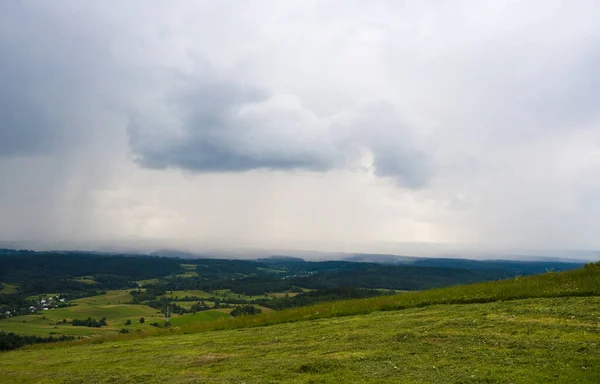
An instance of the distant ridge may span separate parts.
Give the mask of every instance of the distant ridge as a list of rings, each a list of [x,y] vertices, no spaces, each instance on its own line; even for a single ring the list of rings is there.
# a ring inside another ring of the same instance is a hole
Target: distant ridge
[[[264,262],[306,262],[303,258],[291,256],[281,255],[272,255],[265,258],[261,258],[257,259],[257,261]]]
[[[578,260],[566,260],[548,257],[524,260],[509,260],[505,259],[487,260],[483,260],[459,258],[449,258],[417,257],[382,254],[355,254],[342,260],[351,262],[372,263],[385,264],[399,266],[437,267],[469,269],[470,270],[488,270],[490,269],[507,271],[513,274],[529,274],[542,273],[548,271],[562,271],[569,270],[583,266],[585,262]]]

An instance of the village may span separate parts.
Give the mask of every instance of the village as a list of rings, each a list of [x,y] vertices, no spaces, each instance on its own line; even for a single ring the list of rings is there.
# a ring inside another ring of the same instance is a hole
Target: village
[[[4,319],[29,314],[37,314],[41,312],[66,307],[71,305],[64,296],[59,294],[57,295],[53,295],[32,299],[30,307],[4,308],[4,311],[0,312],[0,319]]]

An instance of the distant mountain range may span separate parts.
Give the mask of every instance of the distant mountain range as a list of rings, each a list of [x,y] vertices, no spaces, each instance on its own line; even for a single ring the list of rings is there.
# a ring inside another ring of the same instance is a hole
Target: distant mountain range
[[[452,268],[474,270],[500,270],[512,274],[532,274],[550,271],[561,271],[581,267],[585,262],[579,259],[526,255],[522,256],[512,255],[496,259],[480,259],[456,257],[421,257],[389,254],[361,253],[350,254],[330,253],[292,252],[292,254],[267,254],[263,256],[257,251],[247,253],[239,252],[221,252],[197,253],[182,251],[174,249],[162,249],[145,255],[189,259],[209,258],[214,259],[236,259],[253,260],[269,264],[279,264],[302,263],[315,261],[315,254],[322,261],[336,261],[358,263],[383,264],[393,266],[430,267]],[[109,255],[114,253],[92,252],[81,252],[83,253],[101,255]],[[8,249],[1,249],[1,253],[24,252]],[[59,251],[66,253],[78,253],[81,251]],[[298,253],[302,254],[306,257],[298,257]]]
[[[374,263],[393,265],[405,265],[427,267],[459,268],[472,270],[495,269],[508,271],[518,274],[526,274],[539,273],[547,271],[559,271],[573,269],[585,264],[582,260],[563,259],[547,257],[525,260],[506,260],[502,259],[494,260],[480,260],[457,258],[432,258],[379,254],[357,254],[344,258],[344,261]]]

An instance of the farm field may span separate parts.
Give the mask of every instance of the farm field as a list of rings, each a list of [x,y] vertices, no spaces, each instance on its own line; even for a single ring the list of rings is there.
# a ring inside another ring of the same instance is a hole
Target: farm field
[[[143,305],[124,304],[133,299],[128,290],[112,290],[103,295],[89,297],[73,300],[74,306],[41,312],[36,315],[26,315],[0,320],[0,331],[17,333],[23,335],[47,336],[52,335],[92,336],[114,334],[125,328],[130,331],[149,330],[153,328],[150,324],[156,322],[164,324],[165,316],[156,309]],[[187,314],[180,316],[174,314],[170,322],[176,325],[191,324],[227,317],[231,308],[225,311],[212,311],[200,312],[195,315]],[[85,319],[89,317],[97,319],[106,318],[108,326],[97,328],[73,326],[69,323],[62,323],[63,318],[70,322],[74,319]],[[140,324],[139,320],[143,316],[145,320],[144,324]],[[131,321],[131,325],[125,325],[127,320]],[[194,302],[181,302],[190,305]]]
[[[0,293],[5,294],[12,294],[17,292],[18,290],[18,286],[13,284],[4,283],[2,289],[1,287]]]
[[[164,296],[166,297],[173,298],[184,298],[185,296],[192,297],[209,298],[215,296],[215,295],[205,291],[199,290],[175,290],[173,291],[167,291]]]
[[[0,331],[12,332],[24,335],[46,336],[53,335],[93,336],[115,333],[124,328],[134,331],[138,329],[142,330],[151,328],[150,323],[163,320],[165,316],[156,310],[145,305],[124,304],[132,299],[127,290],[114,290],[102,295],[77,299],[72,301],[73,306],[45,311],[35,314],[21,316],[0,320]],[[87,319],[89,316],[98,320],[104,317],[107,319],[108,326],[97,328],[78,326],[73,326],[69,323],[62,323],[63,319],[70,321],[74,319]],[[141,317],[145,318],[145,324],[138,323]],[[127,320],[131,320],[131,325],[125,326]]]
[[[182,298],[186,296],[190,297],[195,296],[201,298],[206,298],[215,297],[223,300],[232,299],[253,300],[277,297],[275,298],[284,297],[285,295],[292,296],[298,295],[297,293],[287,292],[278,292],[260,295],[247,295],[235,293],[227,289],[223,289],[221,290],[216,290],[211,292],[200,290],[180,290],[168,291],[164,296],[171,298]]]
[[[71,280],[78,282],[80,282],[88,284],[94,284],[95,282],[95,281],[92,276],[81,276],[73,279]]]
[[[131,332],[141,330],[149,330],[153,329],[152,323],[164,324],[165,315],[156,309],[140,304],[125,304],[133,300],[129,290],[109,290],[106,294],[78,299],[72,301],[73,306],[45,311],[35,314],[19,316],[0,320],[0,330],[7,333],[12,332],[22,335],[47,336],[69,335],[74,336],[94,336],[116,334],[122,329],[126,329]],[[201,322],[227,318],[232,308],[223,308],[216,310],[203,311],[195,314],[187,313],[182,315],[172,314],[171,325],[192,325]],[[108,325],[100,328],[73,326],[69,322],[75,319],[86,319],[90,317],[97,319],[106,318]],[[207,292],[191,290],[187,291],[174,291],[167,295],[172,297],[197,296],[209,297],[213,295]],[[187,310],[196,302],[192,301],[175,302]],[[273,310],[268,308],[256,305],[265,313]],[[207,305],[212,306],[214,302],[204,301]],[[145,320],[144,324],[139,322],[142,316]],[[41,297],[46,297],[51,295],[35,295]],[[127,320],[131,321],[131,325],[126,325]],[[64,318],[67,322],[63,323]]]
[[[174,317],[170,320],[172,326],[181,326],[194,324],[199,322],[216,320],[230,317],[228,313],[231,309],[227,311],[210,310],[198,312],[194,314],[186,314],[182,316]]]
[[[142,339],[124,337],[99,343],[69,343],[52,346],[38,346],[6,353],[0,361],[0,370],[11,383],[51,382],[72,383],[85,382],[110,383],[220,383],[238,382],[253,383],[397,383],[530,383],[553,382],[594,383],[600,382],[600,297],[564,297],[528,299],[480,304],[454,305],[450,304],[282,324],[264,327],[185,334],[176,331]],[[25,364],[35,360],[35,365]]]
[[[235,293],[227,289],[221,290],[214,290],[214,296],[218,297],[231,298],[235,298],[247,300],[253,300],[269,298],[278,298],[286,296],[284,295],[293,296],[297,295],[297,293],[289,292],[276,292],[259,295],[247,295]]]

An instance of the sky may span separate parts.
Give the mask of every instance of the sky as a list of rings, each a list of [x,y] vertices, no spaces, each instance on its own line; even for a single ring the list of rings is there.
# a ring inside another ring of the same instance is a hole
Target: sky
[[[112,244],[164,246],[193,250],[228,248],[301,249],[332,251],[403,251],[402,244],[422,244],[434,247],[493,249],[600,249],[600,4],[596,0],[382,1],[337,0],[171,1],[139,0],[107,1],[0,1],[0,241],[85,247]]]

